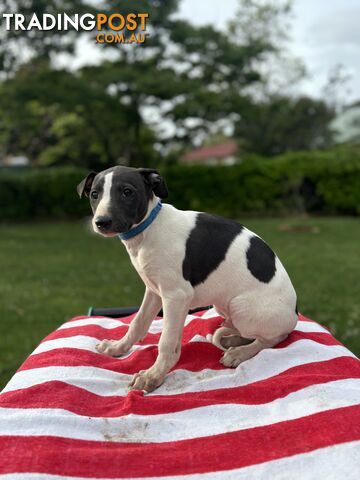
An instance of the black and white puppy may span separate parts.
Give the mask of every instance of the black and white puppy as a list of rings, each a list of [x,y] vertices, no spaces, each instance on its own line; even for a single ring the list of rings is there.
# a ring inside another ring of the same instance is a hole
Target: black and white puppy
[[[152,321],[162,306],[164,314],[164,326],[159,345],[158,357],[152,367],[136,374],[130,384],[130,388],[151,392],[162,383],[166,375],[179,359],[184,321],[189,309],[206,305],[213,305],[225,321],[213,336],[213,343],[225,352],[220,362],[226,366],[235,367],[252,357],[265,348],[273,347],[286,338],[297,324],[296,294],[288,275],[279,259],[261,238],[236,222],[205,213],[178,210],[171,205],[160,203],[168,194],[165,182],[156,170],[117,166],[97,174],[92,171],[77,187],[78,194],[89,196],[93,214],[93,229],[103,236],[119,236],[128,251],[131,261],[145,284],[146,289],[143,301],[125,336],[120,340],[104,340],[96,347],[99,352],[114,356],[122,355],[146,335]]]

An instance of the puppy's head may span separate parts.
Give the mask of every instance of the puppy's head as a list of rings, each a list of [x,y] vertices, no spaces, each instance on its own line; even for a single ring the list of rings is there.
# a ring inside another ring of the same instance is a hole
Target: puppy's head
[[[165,198],[168,193],[165,182],[156,170],[151,169],[117,166],[99,173],[91,172],[80,183],[77,188],[80,198],[84,195],[89,198],[93,214],[92,226],[95,232],[105,236],[114,236],[127,231],[143,220],[148,210],[150,202],[154,199],[154,195],[160,198]]]

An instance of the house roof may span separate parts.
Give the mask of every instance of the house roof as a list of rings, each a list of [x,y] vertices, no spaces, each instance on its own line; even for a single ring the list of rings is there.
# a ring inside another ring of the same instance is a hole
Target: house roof
[[[182,159],[189,162],[196,160],[203,160],[211,158],[225,158],[235,154],[237,150],[237,145],[235,141],[231,140],[223,143],[199,148],[191,151],[184,155]]]

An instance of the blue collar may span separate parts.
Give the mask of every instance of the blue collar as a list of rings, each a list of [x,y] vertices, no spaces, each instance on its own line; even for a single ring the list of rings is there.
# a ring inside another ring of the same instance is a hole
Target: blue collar
[[[138,235],[151,225],[156,218],[162,207],[162,203],[159,201],[158,203],[153,209],[147,218],[142,222],[132,229],[126,232],[122,233],[119,234],[119,238],[122,240],[128,240]]]

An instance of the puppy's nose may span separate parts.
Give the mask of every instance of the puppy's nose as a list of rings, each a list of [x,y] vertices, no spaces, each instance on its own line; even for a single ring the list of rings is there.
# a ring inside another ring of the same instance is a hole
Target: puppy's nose
[[[103,217],[98,217],[95,221],[95,223],[98,229],[102,231],[107,231],[111,228],[112,222],[111,218],[106,216],[101,216]]]

